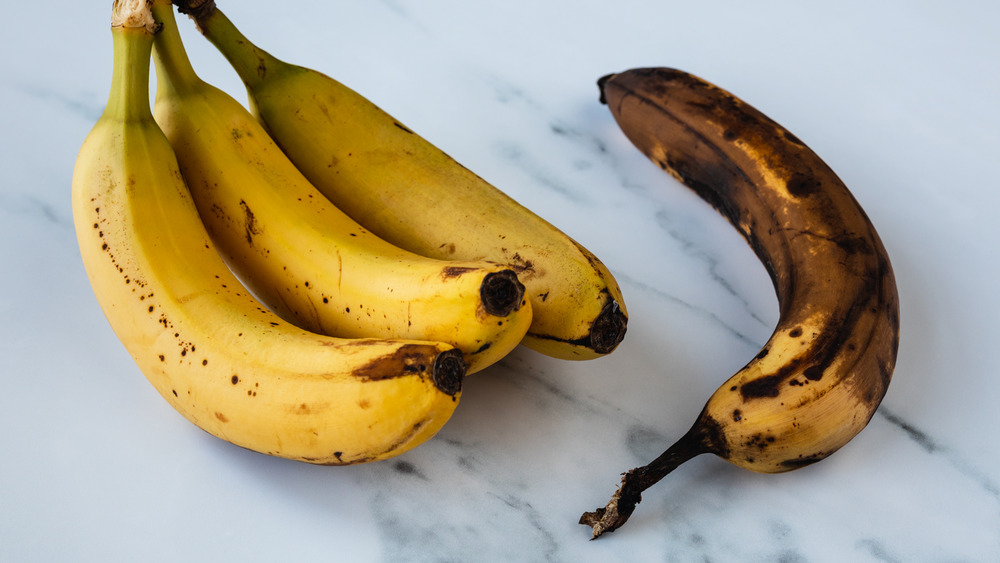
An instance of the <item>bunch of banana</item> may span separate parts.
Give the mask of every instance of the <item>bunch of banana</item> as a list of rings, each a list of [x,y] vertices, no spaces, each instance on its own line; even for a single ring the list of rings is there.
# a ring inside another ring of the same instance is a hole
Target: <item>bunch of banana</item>
[[[185,52],[169,0],[159,0],[153,4],[154,18],[164,26],[155,38],[153,55],[157,79],[154,117],[170,141],[206,228],[234,271],[265,305],[287,320],[315,332],[342,337],[408,338],[453,343],[464,353],[470,374],[497,362],[521,342],[531,322],[532,310],[516,274],[507,266],[481,260],[444,260],[425,257],[402,249],[374,235],[332,204],[300,173],[248,111],[232,97],[198,78]],[[445,218],[447,209],[432,216]]]
[[[462,355],[453,345],[403,339],[342,339],[310,333],[277,317],[251,296],[229,270],[208,235],[186,187],[170,144],[154,120],[149,104],[149,74],[153,35],[160,26],[153,20],[147,0],[115,0],[112,21],[114,59],[111,89],[106,109],[82,145],[73,174],[72,197],[74,223],[83,262],[94,292],[111,326],[146,377],[169,404],[197,426],[222,439],[262,453],[319,464],[347,464],[373,461],[403,453],[432,437],[451,416],[460,398],[465,369]]]
[[[772,277],[781,309],[776,329],[759,354],[726,382],[710,398],[691,430],[650,464],[628,471],[607,506],[583,515],[579,523],[593,527],[593,538],[624,525],[644,491],[686,460],[703,453],[714,454],[742,468],[767,473],[786,472],[822,460],[846,444],[867,425],[886,392],[895,365],[899,331],[898,296],[888,256],[868,217],[836,174],[797,137],[734,95],[687,73],[667,68],[645,68],[609,75],[599,81],[601,96],[626,136],[652,160],[719,210],[744,236]]]
[[[337,81],[312,70],[282,62],[248,41],[211,0],[174,0],[180,11],[191,15],[201,31],[231,63],[247,87],[251,110],[298,168],[332,202],[379,237],[415,253],[440,259],[489,260],[512,267],[526,287],[534,316],[523,343],[527,346],[555,358],[588,359],[611,353],[624,337],[628,318],[620,290],[610,271],[587,249],[461,165],[368,100]]]

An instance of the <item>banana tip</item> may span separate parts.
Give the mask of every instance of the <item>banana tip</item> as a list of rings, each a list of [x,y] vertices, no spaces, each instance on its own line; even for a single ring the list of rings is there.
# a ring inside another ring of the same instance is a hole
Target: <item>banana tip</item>
[[[627,329],[627,317],[616,300],[611,299],[605,306],[593,323],[590,332],[591,348],[599,354],[607,354],[613,351],[623,340]]]
[[[525,288],[512,270],[503,270],[489,274],[484,277],[480,290],[480,294],[484,307],[489,314],[496,316],[505,317],[519,309],[524,296]]]
[[[600,91],[599,103],[603,104],[607,104],[607,100],[604,91],[604,87],[608,80],[615,76],[615,72],[601,77],[597,80],[597,84]]]
[[[450,349],[439,354],[435,360],[433,370],[433,380],[436,387],[448,395],[454,396],[461,391],[464,378],[467,372],[467,367],[462,354],[458,349]]]

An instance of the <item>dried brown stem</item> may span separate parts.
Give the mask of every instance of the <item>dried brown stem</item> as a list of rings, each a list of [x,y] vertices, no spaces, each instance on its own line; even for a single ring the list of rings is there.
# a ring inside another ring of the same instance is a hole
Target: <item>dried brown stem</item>
[[[717,424],[709,418],[701,417],[695,425],[682,437],[648,465],[633,469],[625,473],[620,486],[606,506],[583,514],[579,520],[580,524],[591,526],[593,531],[592,539],[596,539],[606,532],[612,532],[627,522],[641,498],[641,493],[656,483],[683,463],[703,453],[717,453]]]
[[[173,0],[173,3],[177,8],[180,13],[188,15],[197,20],[199,20],[211,14],[216,9],[215,0]]]

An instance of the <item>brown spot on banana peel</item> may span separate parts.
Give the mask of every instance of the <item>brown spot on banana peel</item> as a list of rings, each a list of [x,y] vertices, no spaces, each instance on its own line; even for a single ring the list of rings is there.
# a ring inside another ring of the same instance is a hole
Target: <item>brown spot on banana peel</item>
[[[790,141],[784,129],[727,93],[679,71],[667,69],[643,69],[635,74],[657,77],[657,87],[610,96],[605,92],[609,79],[602,80],[602,93],[606,99],[622,101],[629,96],[653,96],[649,92],[665,95],[664,84],[675,80],[701,92],[713,94],[714,99],[685,104],[678,102],[681,111],[696,106],[700,112],[695,115],[677,114],[657,100],[643,99],[645,110],[659,113],[660,121],[684,130],[685,144],[674,139],[668,148],[661,138],[640,137],[631,139],[647,154],[660,160],[662,165],[727,217],[746,238],[771,275],[778,294],[783,319],[795,300],[792,296],[813,293],[818,289],[805,286],[817,282],[799,274],[801,269],[793,262],[820,248],[815,241],[799,241],[779,233],[773,236],[759,227],[754,231],[746,226],[755,224],[749,217],[760,217],[756,224],[769,224],[783,231],[788,223],[812,225],[817,215],[829,229],[827,233],[815,237],[837,245],[846,256],[833,256],[833,249],[823,249],[830,264],[836,265],[839,260],[854,261],[854,268],[848,267],[846,275],[863,277],[866,287],[854,294],[861,300],[873,295],[872,281],[891,272],[887,260],[873,268],[870,257],[879,243],[864,214],[836,176],[804,145]],[[797,213],[795,207],[780,196],[760,197],[768,188],[751,174],[762,164],[769,164],[778,170],[791,171],[793,182],[800,185],[823,186],[831,183],[826,192],[839,192],[852,206],[861,228],[846,224],[844,217],[827,214],[829,197],[818,191],[810,191],[816,202],[797,202],[806,211]],[[761,162],[735,162],[705,128],[726,131],[741,129],[740,137],[755,140],[754,146],[770,147]],[[836,353],[837,346],[853,325],[852,317],[840,320],[841,332],[825,337],[836,342],[822,347]],[[846,313],[860,313],[865,303],[852,303]],[[710,124],[700,130],[690,126],[692,122]],[[775,210],[784,208],[787,217],[775,217]],[[702,151],[686,149],[685,145],[697,145]]]
[[[635,69],[599,79],[602,101],[607,103],[623,132],[641,151],[723,214],[744,237],[772,277],[780,308],[776,331],[759,354],[715,393],[691,431],[650,465],[629,471],[609,505],[580,519],[593,527],[594,537],[623,525],[640,499],[640,493],[693,454],[709,452],[751,470],[781,473],[825,459],[865,426],[886,392],[895,363],[899,334],[898,297],[889,258],[866,214],[833,171],[796,136],[728,92],[681,71],[670,69]],[[850,397],[840,410],[850,431],[822,423],[832,414],[817,415],[818,423],[796,416],[835,390],[839,398]],[[756,412],[768,415],[769,427],[758,429],[752,425]],[[787,437],[799,442],[796,453],[776,445]],[[716,421],[711,410],[715,398],[728,409]],[[786,354],[778,366],[768,358],[777,348]],[[700,431],[713,439],[690,437]],[[808,335],[795,328],[809,326]],[[715,432],[704,430],[706,424],[716,427]]]
[[[530,260],[525,259],[518,253],[516,252],[504,262],[522,279],[530,279],[536,273],[534,263]]]
[[[376,358],[353,371],[355,376],[367,380],[375,381],[405,376],[430,377],[437,388],[446,394],[453,397],[460,392],[467,369],[462,353],[456,349],[451,349],[438,353],[430,362],[426,347],[418,344],[406,344],[398,348],[391,354]],[[365,341],[359,340],[358,345],[365,345]]]
[[[415,375],[422,377],[429,375],[437,388],[457,402],[466,372],[465,360],[460,351],[456,349],[445,350],[433,358],[433,362],[428,362],[427,347],[417,344],[408,344],[401,347],[391,354],[374,360],[364,367],[356,370],[354,375],[371,380],[387,379],[409,375]],[[335,451],[325,457],[310,457],[296,458],[302,461],[320,465],[355,465],[381,459],[411,442],[427,424],[429,420],[422,420],[414,423],[412,427],[396,441],[379,451],[358,453],[353,457],[347,457],[343,451]],[[289,406],[289,412],[293,414],[307,414],[317,407],[304,403]],[[367,401],[360,401],[357,406],[363,409],[372,408]],[[362,341],[358,341],[358,345],[364,345]]]
[[[244,220],[245,236],[248,244],[253,247],[253,237],[263,233],[262,227],[258,223],[253,212],[245,201],[241,199],[240,206],[244,214]]]
[[[828,454],[821,452],[809,455],[801,455],[795,458],[784,460],[780,463],[782,466],[792,470],[804,467],[825,459],[828,455]]]
[[[478,268],[471,266],[448,265],[443,268],[441,272],[441,278],[446,280],[460,277],[465,274],[476,271]]]

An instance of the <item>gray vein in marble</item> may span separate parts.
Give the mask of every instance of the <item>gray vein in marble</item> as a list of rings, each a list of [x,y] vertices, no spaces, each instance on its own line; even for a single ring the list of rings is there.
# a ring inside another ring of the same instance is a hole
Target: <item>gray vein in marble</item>
[[[883,405],[877,412],[883,416],[886,420],[906,433],[910,439],[915,442],[928,453],[933,454],[942,448],[924,432],[904,420],[899,416],[891,412]]]
[[[588,154],[596,158],[601,164],[602,168],[610,172],[618,185],[631,193],[643,194],[648,191],[648,187],[643,183],[631,181],[628,169],[619,159],[614,157],[605,139],[600,135],[590,133],[587,129],[582,129],[570,125],[562,120],[555,120],[550,122],[550,129],[553,134],[564,138],[580,147]],[[575,166],[581,170],[585,161],[579,160]],[[585,166],[592,166],[588,160]]]
[[[34,98],[53,103],[90,122],[94,122],[100,117],[104,110],[105,100],[95,101],[94,96],[90,94],[85,95],[79,92],[74,96],[51,88],[23,83],[12,84],[13,89]]]
[[[559,547],[555,535],[548,528],[546,518],[520,493],[528,488],[523,484],[499,479],[490,471],[498,462],[483,463],[491,455],[475,445],[443,436],[422,446],[420,454],[410,457],[416,461],[397,461],[391,465],[373,465],[367,477],[377,484],[372,504],[374,517],[384,544],[384,560],[393,562],[416,561],[474,561],[484,553],[496,554],[506,552],[512,556],[520,551],[519,542],[530,542],[537,550],[538,560],[555,561]],[[426,455],[430,455],[435,465],[452,466],[451,459],[456,459],[465,472],[445,478],[433,475],[427,476],[416,464]],[[487,517],[492,513],[496,528],[485,528],[465,523],[466,511],[440,512],[441,506],[476,506],[476,511]],[[518,518],[498,517],[507,510],[518,514]],[[410,481],[415,477],[423,483],[416,489]],[[503,538],[521,537],[514,545]]]
[[[415,29],[426,35],[431,35],[427,28],[414,19],[413,15],[407,10],[400,5],[400,3],[395,0],[379,0],[379,2],[395,15]]]
[[[525,521],[529,523],[538,531],[542,538],[544,546],[540,553],[545,561],[555,561],[559,545],[554,534],[546,529],[546,521],[531,504],[531,503],[517,496],[508,493],[501,495],[490,491],[489,495],[499,500],[513,510],[522,514],[525,516]]]
[[[589,203],[589,199],[582,196],[580,192],[569,184],[563,181],[551,172],[550,168],[516,143],[508,142],[498,142],[496,144],[499,155],[513,166],[521,170],[539,184],[557,193],[566,199],[578,203]]]
[[[586,134],[567,124],[560,121],[554,121],[550,123],[550,131],[555,135],[583,143],[588,149],[592,150],[601,155],[605,156],[609,153],[607,145],[603,140],[598,137]]]
[[[660,299],[679,305],[708,319],[713,323],[719,326],[740,341],[757,350],[763,347],[764,343],[745,335],[716,314],[663,291],[653,286],[644,283],[621,272],[615,272],[616,279],[623,284],[628,284],[636,289],[653,295]]]
[[[626,433],[625,444],[630,453],[638,460],[653,460],[663,452],[667,443],[667,439],[666,435],[654,428],[640,423],[629,425]]]
[[[434,438],[441,441],[446,444],[457,452],[459,452],[456,458],[457,465],[470,473],[482,472],[482,465],[479,458],[475,455],[468,452],[470,445],[456,438],[453,438],[443,434],[440,434]]]
[[[72,217],[66,215],[53,205],[31,194],[21,193],[9,194],[0,192],[0,210],[15,216],[28,216],[38,218],[48,223],[54,224],[60,227],[73,228]]]
[[[799,553],[789,550],[785,550],[780,553],[775,560],[779,563],[805,563],[809,560]]]
[[[592,414],[601,414],[615,408],[611,403],[592,395],[579,395],[566,390],[559,386],[540,369],[535,365],[521,357],[508,356],[502,359],[498,365],[509,368],[509,372],[505,377],[506,383],[522,388],[533,387],[528,395],[534,397],[541,397],[534,388],[539,389],[544,392],[544,396],[553,398],[576,409],[576,412],[586,412]]]
[[[975,483],[1000,506],[1000,485],[992,478],[969,462],[956,452],[937,442],[926,432],[889,409],[884,404],[875,412],[892,425],[900,429],[915,443],[928,454],[941,456],[949,462],[958,473]]]
[[[486,82],[493,91],[497,101],[503,104],[509,104],[513,102],[519,102],[524,106],[532,109],[534,113],[544,113],[540,104],[528,95],[525,90],[517,86],[510,81],[504,79],[493,73],[483,74],[479,68],[474,71],[481,77],[482,81]]]
[[[400,6],[399,3],[394,0],[379,0],[379,2],[385,6],[391,11],[399,15],[403,19],[408,21],[412,21],[412,18],[409,12]]]
[[[760,540],[752,545],[742,545],[721,537],[706,528],[705,522],[737,522],[732,519],[732,499],[741,495],[739,481],[730,478],[743,472],[737,468],[714,460],[699,471],[689,468],[690,481],[686,484],[674,481],[660,484],[661,490],[655,494],[644,495],[643,503],[647,507],[641,512],[637,511],[630,522],[632,526],[654,525],[662,530],[664,561],[779,561],[796,562],[809,560],[801,552],[802,539],[796,536],[800,530],[796,522],[785,520],[783,516],[769,513],[756,521],[743,523],[747,527],[744,532]]]
[[[857,541],[857,548],[879,561],[887,563],[902,563],[902,559],[890,554],[883,544],[875,538],[865,538]]]
[[[549,120],[549,131],[555,136],[568,141],[575,146],[583,145],[587,153],[607,154],[607,147],[599,138],[587,135],[558,120],[551,120],[545,108],[518,86],[493,74],[489,74],[482,78],[494,92],[495,99],[503,105],[517,104],[530,110],[540,121]],[[585,196],[569,182],[565,181],[552,172],[550,167],[534,158],[518,144],[510,142],[497,143],[498,153],[514,166],[522,170],[540,184],[549,188],[564,197],[577,203],[590,203],[590,199]],[[585,158],[577,158],[571,161],[571,166],[577,170],[586,170],[592,168],[593,164]]]
[[[718,273],[719,260],[709,253],[699,247],[697,243],[672,226],[673,221],[668,211],[660,208],[655,214],[656,222],[669,236],[680,244],[685,253],[706,264],[709,275],[712,281],[717,284],[741,303],[752,318],[766,328],[772,326],[751,309],[751,303],[735,289],[733,285],[723,276]]]
[[[400,460],[394,463],[394,469],[400,474],[412,476],[425,481],[429,481],[430,479],[420,471],[411,462]]]

